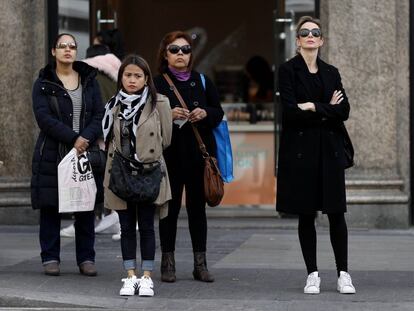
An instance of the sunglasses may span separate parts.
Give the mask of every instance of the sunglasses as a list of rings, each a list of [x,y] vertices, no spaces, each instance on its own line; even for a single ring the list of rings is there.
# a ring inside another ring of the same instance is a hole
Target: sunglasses
[[[56,49],[64,49],[69,48],[71,50],[77,50],[77,45],[73,42],[61,42],[56,45]]]
[[[300,29],[298,33],[298,36],[303,38],[308,37],[310,33],[311,33],[313,37],[321,37],[321,30],[318,28],[309,29],[303,28],[304,29]]]
[[[175,45],[171,45],[166,49],[172,54],[177,54],[181,50],[183,54],[190,54],[192,51],[192,49],[190,45],[185,45],[181,46]]]

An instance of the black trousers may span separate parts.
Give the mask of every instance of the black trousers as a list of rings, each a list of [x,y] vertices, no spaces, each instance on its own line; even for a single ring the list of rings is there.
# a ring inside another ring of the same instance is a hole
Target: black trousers
[[[337,213],[333,214],[328,214],[328,217],[330,225],[330,238],[334,253],[337,270],[339,277],[339,271],[348,271],[348,236],[347,227],[344,215],[344,213]],[[317,243],[315,225],[315,221],[316,213],[309,215],[299,215],[299,220],[298,231],[300,243],[308,274],[318,270],[317,265],[316,253]]]
[[[61,215],[56,207],[56,209],[40,209],[40,224],[39,237],[41,248],[41,258],[43,263],[54,261],[60,262],[60,237]],[[74,213],[75,220],[74,224],[75,230],[76,256],[78,266],[79,265],[84,262],[88,261],[95,262],[94,240],[95,242],[94,221],[94,211],[89,211],[87,212],[78,212]]]
[[[153,205],[141,206],[128,202],[126,210],[117,210],[119,217],[121,229],[121,249],[123,260],[135,260],[136,258],[137,241],[136,230],[136,222],[138,221],[139,232],[140,236],[140,242],[141,260],[154,260],[155,254],[155,241],[154,220],[155,208]]]
[[[169,203],[169,207],[168,216],[160,220],[159,224],[160,240],[162,252],[174,252],[176,239],[177,227],[177,223],[182,201],[183,191],[185,186],[185,197],[189,228],[192,244],[193,252],[206,252],[207,234],[206,202],[204,195],[204,189],[203,172],[202,168],[196,171],[178,172],[173,170],[169,170],[172,195],[172,199]]]

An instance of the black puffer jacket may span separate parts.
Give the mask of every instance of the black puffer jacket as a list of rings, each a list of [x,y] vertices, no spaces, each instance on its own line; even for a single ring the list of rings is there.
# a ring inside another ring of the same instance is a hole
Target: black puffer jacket
[[[54,66],[48,65],[40,71],[38,79],[34,83],[32,95],[34,114],[40,130],[39,136],[36,143],[32,161],[32,170],[31,191],[32,207],[35,209],[46,208],[58,208],[58,195],[57,166],[60,160],[58,153],[58,149],[59,143],[63,143],[72,148],[76,140],[79,135],[89,140],[90,145],[102,134],[101,123],[103,115],[103,105],[100,94],[99,87],[95,79],[96,74],[96,70],[92,67],[82,62],[75,62],[73,66],[74,70],[78,72],[81,78],[82,94],[83,101],[80,119],[80,134],[76,133],[72,128],[72,124],[73,108],[71,98],[56,74]],[[57,115],[53,113],[50,104],[50,100],[52,96],[56,97],[60,110],[62,121],[60,121]]]

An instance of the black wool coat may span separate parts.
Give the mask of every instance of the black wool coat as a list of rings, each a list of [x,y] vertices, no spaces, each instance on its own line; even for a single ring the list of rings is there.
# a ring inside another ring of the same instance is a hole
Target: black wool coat
[[[192,71],[189,81],[178,81],[168,69],[167,73],[182,96],[190,111],[198,107],[206,110],[207,114],[206,118],[198,122],[194,123],[197,127],[209,154],[215,156],[216,152],[216,142],[212,131],[222,120],[224,113],[221,107],[220,102],[219,95],[215,86],[209,78],[205,76],[206,86],[204,90],[199,72]],[[189,121],[180,128],[173,122],[173,128],[171,144],[164,152],[164,156],[170,175],[171,182],[174,182],[174,176],[179,175],[183,177],[201,173],[203,172],[204,162],[199,146]],[[161,74],[153,79],[157,90],[157,91],[169,98],[171,109],[182,106],[167,82]]]
[[[71,98],[56,74],[54,65],[48,65],[40,71],[38,79],[34,83],[32,94],[33,111],[40,130],[33,155],[32,162],[31,195],[33,209],[48,208],[58,208],[58,190],[57,167],[60,161],[58,150],[59,143],[63,143],[72,148],[79,135],[89,140],[90,145],[102,135],[101,122],[103,115],[103,105],[98,84],[95,79],[96,73],[95,69],[83,62],[74,62],[73,69],[78,72],[81,78],[82,96],[83,100],[80,121],[80,134],[76,133],[72,128],[73,117],[73,108]],[[52,110],[49,102],[52,96],[56,97],[61,114],[62,122]]]
[[[331,213],[346,212],[346,202],[344,169],[345,164],[344,139],[341,127],[344,121],[348,119],[350,108],[347,97],[343,88],[340,75],[337,68],[324,62],[318,57],[317,62],[318,68],[323,86],[323,102],[315,102],[311,95],[308,68],[302,56],[298,55],[279,67],[279,85],[282,107],[282,127],[278,160],[277,185],[277,197],[276,210],[282,212],[296,214],[311,214],[318,210],[324,213]],[[341,90],[344,95],[344,99],[339,105],[330,105],[329,103],[335,90]],[[302,111],[297,105],[297,103],[314,102],[316,111]]]

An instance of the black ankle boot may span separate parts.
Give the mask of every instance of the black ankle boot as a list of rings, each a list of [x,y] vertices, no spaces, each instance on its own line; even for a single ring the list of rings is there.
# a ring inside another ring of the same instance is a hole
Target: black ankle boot
[[[170,252],[166,253],[162,253],[161,266],[161,281],[166,282],[174,282],[176,281],[175,268],[175,263],[174,252]]]
[[[206,253],[204,252],[194,252],[194,267],[193,276],[195,280],[197,280],[205,282],[214,282],[214,278],[208,270],[207,268],[206,257]]]

